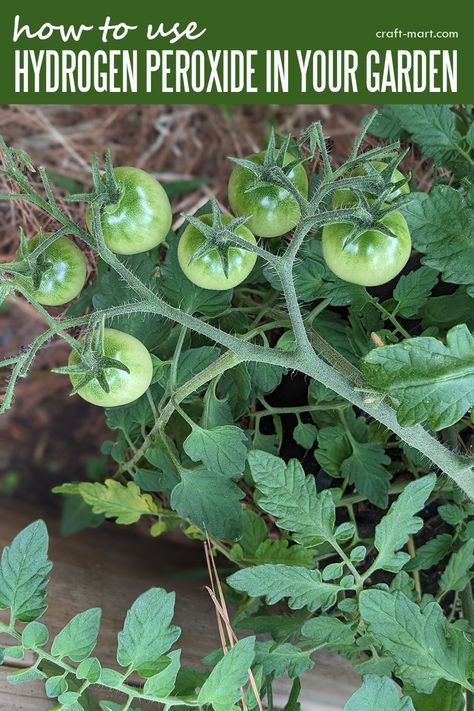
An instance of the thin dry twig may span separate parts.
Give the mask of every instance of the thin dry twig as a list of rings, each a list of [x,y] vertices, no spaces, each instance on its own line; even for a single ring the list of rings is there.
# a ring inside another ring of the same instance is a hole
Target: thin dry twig
[[[206,539],[204,546],[207,566],[210,579],[210,587],[206,586],[206,589],[214,604],[216,612],[216,616],[221,643],[225,655],[229,646],[233,647],[238,640],[232,628],[228,611],[220,580],[212,551],[212,543],[206,531]],[[263,706],[255,679],[251,669],[249,669],[249,682],[257,702],[259,711],[263,711]],[[242,705],[243,711],[247,711],[244,688],[242,691]]]

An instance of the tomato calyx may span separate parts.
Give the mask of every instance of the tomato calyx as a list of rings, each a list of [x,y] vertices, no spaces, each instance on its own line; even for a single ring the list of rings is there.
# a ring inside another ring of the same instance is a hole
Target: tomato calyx
[[[87,193],[79,193],[70,195],[65,198],[65,201],[74,202],[84,202],[90,205],[98,203],[101,209],[111,206],[115,206],[119,205],[124,193],[124,187],[117,179],[114,173],[111,150],[109,148],[105,154],[105,172],[101,176],[99,165],[99,158],[97,154],[94,157],[92,164],[92,175],[94,187],[94,191]]]
[[[408,195],[409,188],[407,187],[411,179],[411,172],[404,176],[398,169],[401,162],[408,153],[408,148],[400,154],[395,154],[388,162],[376,161],[368,161],[361,163],[359,158],[355,161],[349,161],[349,166],[342,177],[335,181],[332,187],[336,195],[342,190],[347,192],[356,198],[356,203],[365,205],[374,204],[376,210],[385,203],[392,205],[396,202],[398,208],[407,201],[411,199]],[[401,178],[394,181],[394,176],[398,174]],[[400,198],[402,202],[397,202]]]
[[[72,390],[70,394],[75,394],[92,380],[96,379],[104,392],[109,394],[110,388],[106,371],[112,368],[123,371],[129,374],[130,370],[125,364],[118,360],[104,355],[104,320],[102,319],[98,326],[92,328],[87,332],[83,343],[77,349],[80,358],[79,362],[74,364],[60,367],[53,369],[52,372],[61,374],[81,376]]]
[[[250,160],[234,157],[229,157],[230,160],[241,167],[250,171],[255,177],[255,179],[244,192],[249,193],[256,189],[270,185],[275,185],[284,189],[291,193],[300,204],[302,200],[302,196],[289,178],[289,176],[296,166],[300,165],[307,161],[308,157],[297,158],[285,164],[285,159],[291,140],[291,135],[288,135],[279,149],[276,149],[275,133],[272,129],[267,148],[265,152],[263,163],[256,163]]]
[[[214,199],[211,203],[212,215],[212,223],[210,226],[198,218],[192,215],[182,214],[186,221],[201,233],[205,237],[205,241],[193,254],[189,262],[190,265],[212,251],[217,251],[220,258],[225,276],[229,278],[229,248],[234,245],[249,251],[248,243],[237,235],[235,231],[249,220],[251,216],[244,216],[233,218],[230,222],[224,223],[218,202]]]
[[[372,205],[367,209],[361,206],[354,208],[354,215],[352,219],[348,220],[341,220],[341,222],[350,222],[352,229],[344,240],[344,248],[356,241],[362,235],[368,231],[376,231],[384,235],[392,238],[397,235],[384,223],[384,219],[388,214],[398,211],[398,206],[394,208],[393,204],[388,207],[382,208],[375,211],[371,208],[375,207]]]
[[[11,275],[16,275],[31,279],[34,289],[39,289],[43,275],[51,266],[51,262],[44,253],[46,248],[51,244],[62,234],[61,230],[49,236],[38,249],[30,251],[29,245],[29,241],[26,237],[22,228],[20,226],[19,237],[19,243],[18,258],[14,261],[6,263],[2,266],[5,271]]]

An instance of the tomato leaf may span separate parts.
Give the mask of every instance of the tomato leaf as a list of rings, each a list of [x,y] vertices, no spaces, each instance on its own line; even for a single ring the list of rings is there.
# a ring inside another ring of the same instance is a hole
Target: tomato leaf
[[[249,679],[249,670],[254,660],[255,648],[255,637],[247,637],[237,642],[216,665],[200,690],[198,701],[199,705],[211,704],[214,711],[234,711],[236,702],[241,698],[241,689]]]
[[[398,689],[395,683],[387,677],[381,677],[373,675],[368,675],[364,677],[363,686],[354,693],[345,705],[343,711],[378,711],[383,708],[390,709],[390,711],[415,711],[415,708],[410,698],[406,696],[400,698]]]
[[[412,140],[419,144],[424,154],[434,159],[436,165],[447,165],[458,158],[458,147],[463,138],[456,126],[455,114],[448,104],[401,104],[386,106],[371,126],[371,132],[378,136],[384,136],[393,140],[400,137],[403,130],[411,134]]]
[[[388,492],[391,475],[386,467],[391,461],[380,442],[369,441],[370,431],[366,421],[363,417],[356,418],[354,411],[349,409],[337,424],[321,428],[318,433],[318,446],[315,452],[316,459],[325,470],[333,476],[347,478],[356,488],[363,495],[372,503],[381,508],[386,508],[388,501]]]
[[[150,494],[142,494],[136,483],[130,481],[125,485],[112,479],[107,479],[104,484],[86,482],[75,485],[63,485],[54,489],[54,493],[79,494],[92,509],[95,514],[103,514],[108,518],[116,518],[116,523],[127,525],[137,522],[143,514],[158,514],[158,509]]]
[[[362,368],[368,383],[379,391],[390,395],[399,401],[397,416],[400,423],[404,426],[414,425],[426,420],[433,429],[438,430],[445,428],[457,422],[474,403],[474,339],[465,325],[457,325],[448,332],[445,346],[440,340],[430,337],[417,337],[404,340],[402,343],[373,349],[362,361]]]
[[[465,700],[463,690],[459,685],[441,679],[436,685],[431,694],[423,694],[416,691],[413,687],[408,684],[404,685],[404,691],[409,694],[415,705],[416,711],[433,711],[436,707],[436,711],[465,711]]]
[[[120,665],[136,671],[142,675],[148,677],[154,674],[162,656],[167,652],[180,635],[181,629],[171,623],[174,615],[175,595],[159,588],[152,588],[140,596],[133,604],[127,614],[122,631],[118,635],[117,661]]]
[[[181,482],[173,489],[170,502],[172,507],[181,517],[189,519],[201,529],[208,531],[210,535],[229,540],[234,540],[240,536],[242,531],[242,512],[240,502],[244,495],[234,482],[204,468],[199,467],[192,470],[181,470]]]
[[[45,603],[46,589],[48,582],[48,575],[52,566],[48,558],[48,547],[49,541],[45,521],[39,520],[31,524],[17,535],[9,546],[4,548],[0,564],[0,608],[7,608],[11,610],[12,617],[23,622],[29,622],[39,617],[46,611],[47,607]]]
[[[412,235],[413,243],[416,249],[423,254],[422,263],[431,268],[442,272],[443,280],[456,284],[474,284],[474,208],[466,202],[461,193],[448,186],[435,186],[429,195],[425,193],[418,193],[405,209],[405,213]]]
[[[272,675],[278,677],[282,676],[287,673],[290,678],[294,678],[299,676],[314,666],[314,662],[311,659],[311,650],[307,651],[303,651],[293,644],[286,642],[277,646],[272,640],[256,643],[255,664],[263,667],[264,676]]]
[[[474,645],[461,631],[452,625],[448,624],[439,605],[433,601],[422,609],[400,592],[391,593],[380,590],[366,590],[360,594],[360,609],[362,618],[368,623],[369,631],[374,638],[395,660],[398,676],[411,684],[421,693],[431,693],[438,680],[443,679],[466,686],[474,670]]]
[[[451,590],[461,592],[469,583],[472,573],[472,568],[474,564],[474,540],[468,540],[456,551],[451,556],[440,580],[440,592],[445,593]]]
[[[440,562],[448,553],[451,549],[454,541],[453,536],[447,533],[443,533],[436,536],[428,541],[416,550],[416,556],[409,561],[405,566],[405,570],[409,571],[416,570],[427,570]]]
[[[343,589],[339,585],[323,582],[320,570],[310,570],[300,567],[293,567],[279,564],[275,565],[267,564],[240,570],[230,576],[227,580],[231,587],[241,592],[245,592],[252,597],[265,597],[267,604],[274,604],[287,597],[289,607],[296,610],[306,607],[312,612],[321,609],[325,610],[334,605],[339,591]]]
[[[355,643],[355,630],[353,625],[343,622],[337,618],[326,615],[320,615],[311,619],[304,624],[301,631],[303,636],[311,641],[316,646],[327,646],[331,649],[340,649],[344,647],[349,647]]]
[[[305,449],[310,449],[314,444],[316,440],[317,434],[317,428],[310,423],[299,422],[293,431],[293,437],[296,443],[303,447]]]
[[[183,444],[184,450],[194,462],[201,462],[210,470],[230,479],[239,478],[243,472],[247,453],[246,434],[241,428],[231,425],[222,425],[207,430],[197,427],[191,431]]]
[[[52,643],[51,652],[53,656],[61,658],[68,657],[74,661],[79,662],[87,658],[95,648],[100,627],[101,611],[99,608],[93,608],[78,614],[72,618],[56,636]]]
[[[292,460],[287,464],[280,458],[260,450],[254,450],[249,453],[248,459],[252,477],[259,494],[258,501],[259,507],[276,519],[276,524],[281,529],[291,531],[296,542],[306,546],[314,546],[333,539],[335,522],[335,506],[331,493],[327,490],[317,494],[313,475],[307,476],[298,460]]]
[[[176,650],[169,653],[167,657],[169,662],[165,668],[161,670],[146,681],[144,688],[144,693],[150,695],[160,698],[164,698],[170,695],[174,688],[176,683],[176,678],[180,668],[180,662],[181,650]]]
[[[375,569],[381,569],[393,572],[398,572],[407,563],[410,558],[408,554],[400,551],[407,541],[409,535],[418,532],[423,525],[423,520],[414,514],[423,508],[434,487],[436,480],[435,475],[427,475],[407,485],[396,501],[392,505],[387,513],[376,527],[374,545],[379,553],[373,565]]]
[[[426,302],[433,288],[438,283],[438,276],[436,272],[428,267],[421,267],[421,268],[400,277],[393,292],[393,297],[398,303],[397,310],[400,315],[406,318],[410,318],[416,315]]]

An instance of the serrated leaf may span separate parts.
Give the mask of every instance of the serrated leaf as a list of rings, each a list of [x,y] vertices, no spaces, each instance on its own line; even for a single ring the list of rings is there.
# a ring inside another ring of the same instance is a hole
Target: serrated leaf
[[[291,531],[295,541],[307,546],[312,546],[333,539],[335,519],[335,506],[331,493],[327,490],[317,494],[314,476],[306,476],[298,460],[292,460],[287,464],[280,458],[260,450],[253,450],[247,455],[252,477],[259,494],[258,503],[261,509],[276,518],[276,523],[281,529]]]
[[[410,318],[416,315],[426,302],[432,290],[438,281],[438,273],[428,267],[421,267],[421,268],[400,277],[393,292],[393,298],[398,302],[397,311],[400,315],[406,318]]]
[[[416,711],[410,698],[406,696],[400,698],[399,692],[397,686],[390,678],[371,675],[364,676],[363,686],[354,693],[345,705],[343,711],[380,711],[380,709],[386,709],[390,711]]]
[[[311,550],[299,545],[290,545],[289,541],[285,539],[267,539],[259,545],[254,554],[250,556],[245,556],[246,561],[253,564],[274,563],[280,563],[288,565],[305,566],[303,567],[314,568],[314,554]]]
[[[183,444],[183,448],[190,458],[195,462],[201,461],[210,471],[218,473],[225,477],[232,479],[238,478],[242,475],[245,465],[247,450],[245,433],[241,428],[231,425],[222,425],[207,430],[200,428],[193,429]]]
[[[474,208],[466,203],[461,193],[449,186],[435,186],[429,195],[425,193],[416,194],[414,200],[408,204],[404,211],[412,235],[413,243],[416,249],[423,254],[422,264],[442,272],[443,280],[455,284],[474,284]]]
[[[335,604],[338,592],[342,589],[339,585],[323,582],[320,570],[310,570],[302,567],[266,564],[240,570],[230,576],[227,580],[231,587],[241,592],[245,592],[252,597],[265,597],[268,604],[274,604],[287,597],[290,609],[300,609],[306,606],[311,612],[320,609],[325,610]]]
[[[234,482],[224,478],[221,475],[203,468],[198,468],[191,470],[181,470],[181,482],[173,489],[170,502],[172,508],[184,518],[188,518],[202,530],[207,530],[211,535],[228,540],[233,540],[239,537],[242,531],[242,513],[240,501],[245,495]]]
[[[101,611],[99,608],[93,608],[75,615],[56,636],[52,644],[51,651],[52,655],[61,658],[68,657],[74,661],[79,662],[88,657],[95,648],[100,627]]]
[[[311,619],[304,624],[301,631],[303,636],[310,639],[315,646],[326,646],[332,649],[340,650],[347,647],[351,647],[355,641],[355,632],[354,625],[343,622],[337,618],[326,615],[320,615]]]
[[[346,478],[356,487],[357,491],[367,498],[372,503],[381,508],[386,508],[388,501],[388,492],[391,475],[386,467],[391,461],[380,442],[370,440],[371,433],[366,421],[363,417],[357,417],[351,408],[344,413],[344,419],[336,424],[321,428],[318,433],[318,446],[315,452],[316,459],[325,470],[333,476]]]
[[[0,564],[0,608],[10,608],[13,618],[25,622],[29,622],[41,616],[47,608],[45,603],[46,589],[48,582],[48,575],[52,566],[48,558],[48,535],[45,523],[39,520],[31,524],[17,535],[9,546],[4,548]]]
[[[314,664],[311,658],[311,650],[307,651],[303,651],[297,646],[287,642],[278,645],[271,641],[256,642],[255,655],[255,664],[261,665],[265,676],[273,675],[279,677],[287,673],[290,678],[298,677],[306,671],[312,668]]]
[[[78,485],[78,492],[85,502],[92,507],[93,512],[97,514],[103,514],[108,518],[116,518],[116,523],[126,525],[136,523],[142,515],[158,514],[158,508],[150,495],[141,493],[139,487],[133,482],[129,482],[125,485],[112,479],[107,479],[104,484],[84,482]]]
[[[445,593],[451,590],[461,592],[469,583],[472,574],[472,570],[474,563],[474,540],[469,540],[456,551],[452,554],[444,571],[441,577],[439,586],[442,593]]]
[[[159,698],[164,698],[170,695],[174,688],[176,683],[176,678],[180,668],[180,660],[181,650],[175,650],[168,654],[169,663],[165,668],[154,675],[147,680],[144,687],[144,693]]]
[[[379,137],[386,138],[390,143],[399,139],[403,129],[400,119],[396,112],[396,106],[384,105],[377,114],[370,127],[370,133]]]
[[[411,556],[399,550],[406,544],[409,535],[417,533],[423,527],[423,520],[415,514],[423,508],[434,487],[436,480],[435,475],[427,475],[407,485],[396,501],[392,504],[388,512],[376,527],[374,545],[379,553],[373,565],[373,569],[381,569],[396,573],[408,562]]]
[[[249,679],[249,670],[254,660],[255,648],[255,637],[247,637],[237,642],[217,664],[201,688],[198,698],[198,704],[212,704],[213,711],[233,711],[241,695],[241,689]]]
[[[461,324],[450,329],[446,338],[446,346],[438,339],[430,337],[417,337],[405,340],[399,344],[375,348],[362,360],[362,369],[369,384],[376,389],[393,397],[398,401],[397,418],[402,426],[411,426],[426,420],[434,430],[443,429],[457,422],[474,404],[474,339],[466,326]]]
[[[462,138],[456,126],[455,115],[448,104],[402,104],[389,106],[404,130],[411,134],[412,140],[420,145],[423,154],[433,158],[437,165],[443,165],[454,159],[457,155],[458,145]]]
[[[437,682],[442,679],[466,686],[474,670],[474,645],[461,631],[448,624],[439,605],[432,601],[421,610],[419,606],[411,601],[401,592],[390,593],[380,590],[366,590],[360,594],[360,609],[362,617],[368,624],[370,633],[376,640],[396,661],[397,675],[423,693],[431,693]]]
[[[171,624],[174,613],[175,595],[158,588],[152,588],[138,598],[127,613],[123,629],[118,635],[117,661],[120,665],[137,671],[141,674],[147,676],[154,673],[156,664],[162,655],[166,653],[180,635],[180,628]]]
[[[408,694],[415,704],[416,711],[447,711],[465,711],[465,700],[462,688],[458,685],[448,682],[444,680],[440,680],[436,685],[432,693],[427,695],[419,693],[409,685],[404,685],[404,691]]]
[[[404,569],[408,571],[417,570],[427,570],[441,561],[448,553],[451,549],[453,544],[453,536],[447,533],[443,533],[431,539],[417,549],[415,557],[409,560]]]
[[[464,518],[464,511],[462,507],[458,505],[454,504],[446,504],[438,507],[438,513],[442,520],[454,527],[458,526],[463,522]]]

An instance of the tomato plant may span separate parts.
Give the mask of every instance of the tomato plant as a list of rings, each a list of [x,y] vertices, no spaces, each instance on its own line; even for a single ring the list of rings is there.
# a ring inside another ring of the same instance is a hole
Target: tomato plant
[[[5,174],[57,230],[30,252],[20,229],[20,255],[13,263],[0,263],[0,296],[26,298],[46,325],[32,343],[0,362],[12,372],[3,387],[2,412],[11,407],[17,382],[28,374],[41,347],[55,337],[73,349],[69,363],[54,370],[68,374],[77,393],[104,406],[111,439],[103,443],[104,470],[93,481],[67,482],[54,491],[68,496],[64,517],[83,527],[107,518],[125,525],[139,521],[154,537],[174,530],[207,545],[208,559],[218,553],[239,628],[256,632],[235,644],[210,670],[180,674],[179,651],[155,643],[157,633],[172,644],[178,632],[171,622],[171,596],[155,588],[133,605],[119,639],[118,670],[102,670],[95,656],[74,662],[98,627],[98,610],[89,610],[46,648],[47,629],[35,619],[43,612],[47,570],[45,527],[37,522],[6,549],[0,565],[0,607],[9,609],[0,631],[12,639],[4,654],[25,660],[24,680],[47,678],[47,691],[64,707],[88,707],[80,696],[98,681],[130,709],[149,702],[167,708],[185,705],[202,711],[221,709],[223,698],[236,708],[243,687],[248,708],[271,708],[273,683],[278,676],[295,677],[286,708],[297,708],[301,701],[299,676],[314,665],[314,651],[327,647],[346,657],[364,681],[344,708],[469,708],[473,701],[474,611],[471,583],[474,559],[473,446],[474,279],[472,106],[399,105],[383,109],[380,125],[370,114],[346,161],[328,152],[328,141],[319,121],[276,148],[273,133],[260,163],[235,158],[252,192],[269,188],[294,201],[291,221],[280,221],[276,234],[295,228],[290,240],[254,239],[247,214],[226,218],[215,200],[189,216],[179,236],[171,231],[161,249],[120,259],[109,245],[102,224],[107,207],[118,202],[122,189],[106,153],[104,180],[95,159],[92,168],[93,192],[67,197],[87,204],[89,232],[62,210],[43,171],[46,198],[24,172],[24,157],[3,144]],[[47,248],[68,235],[94,255],[98,267],[91,283],[61,318],[41,306],[35,291]],[[406,162],[396,138],[421,137],[434,182],[430,191],[418,191],[416,169],[410,192],[403,177]],[[310,190],[291,181],[304,164],[311,167]],[[389,132],[380,143],[366,142],[366,131]],[[144,676],[142,685],[127,684],[129,672]],[[397,277],[393,284],[370,292],[366,288]]]
[[[44,249],[40,256],[33,275],[33,279],[38,281],[34,285],[31,293],[40,304],[50,306],[58,306],[66,304],[75,298],[82,290],[86,281],[87,271],[86,261],[83,252],[68,237],[60,237]],[[30,253],[42,244],[52,233],[43,232],[28,241],[28,248]]]
[[[118,167],[113,170],[113,176],[116,182],[116,195],[108,202],[104,203],[101,214],[101,224],[105,242],[111,251],[118,254],[131,255],[147,251],[157,246],[165,240],[171,226],[172,215],[169,200],[163,187],[157,180],[143,170],[133,167]],[[90,207],[86,214],[88,229],[92,230],[92,211]]]
[[[344,223],[326,225],[323,230],[322,239],[323,254],[328,266],[339,278],[351,283],[369,287],[381,285],[391,280],[400,273],[410,257],[411,249],[411,238],[406,220],[400,212],[394,211],[386,215],[381,221],[380,226],[387,230],[383,232],[376,226],[364,230],[355,237],[351,239],[352,225]]]
[[[232,245],[225,241],[225,236],[220,243],[218,238],[213,242],[208,243],[204,234],[193,224],[188,224],[184,230],[180,238],[178,246],[178,258],[180,266],[187,278],[196,285],[204,289],[223,290],[232,288],[243,282],[250,274],[255,264],[257,257],[255,253]],[[245,225],[240,225],[234,233],[251,244],[257,243],[254,236]],[[205,225],[212,225],[212,214],[200,216],[199,220]],[[228,225],[232,220],[231,216],[223,215],[222,219],[223,225]]]
[[[153,364],[149,352],[139,340],[128,334],[114,329],[109,328],[104,330],[103,344],[101,356],[117,361],[117,367],[104,367],[104,381],[100,381],[94,376],[83,385],[80,384],[84,374],[70,374],[71,382],[78,395],[92,404],[103,407],[113,407],[125,405],[137,399],[146,392],[150,385],[153,373]],[[69,366],[78,366],[82,360],[77,350],[72,350],[69,359]]]
[[[229,179],[228,192],[229,201],[232,211],[237,215],[251,215],[246,226],[258,237],[271,238],[283,235],[293,229],[299,221],[301,213],[297,202],[287,189],[270,183],[253,187],[256,179],[254,174],[248,168],[238,165],[233,170]],[[308,178],[304,167],[299,163],[292,168],[286,177],[305,199],[308,194]],[[246,160],[260,166],[264,165],[265,151],[247,156]],[[289,153],[285,154],[284,165],[290,164],[295,158]]]

